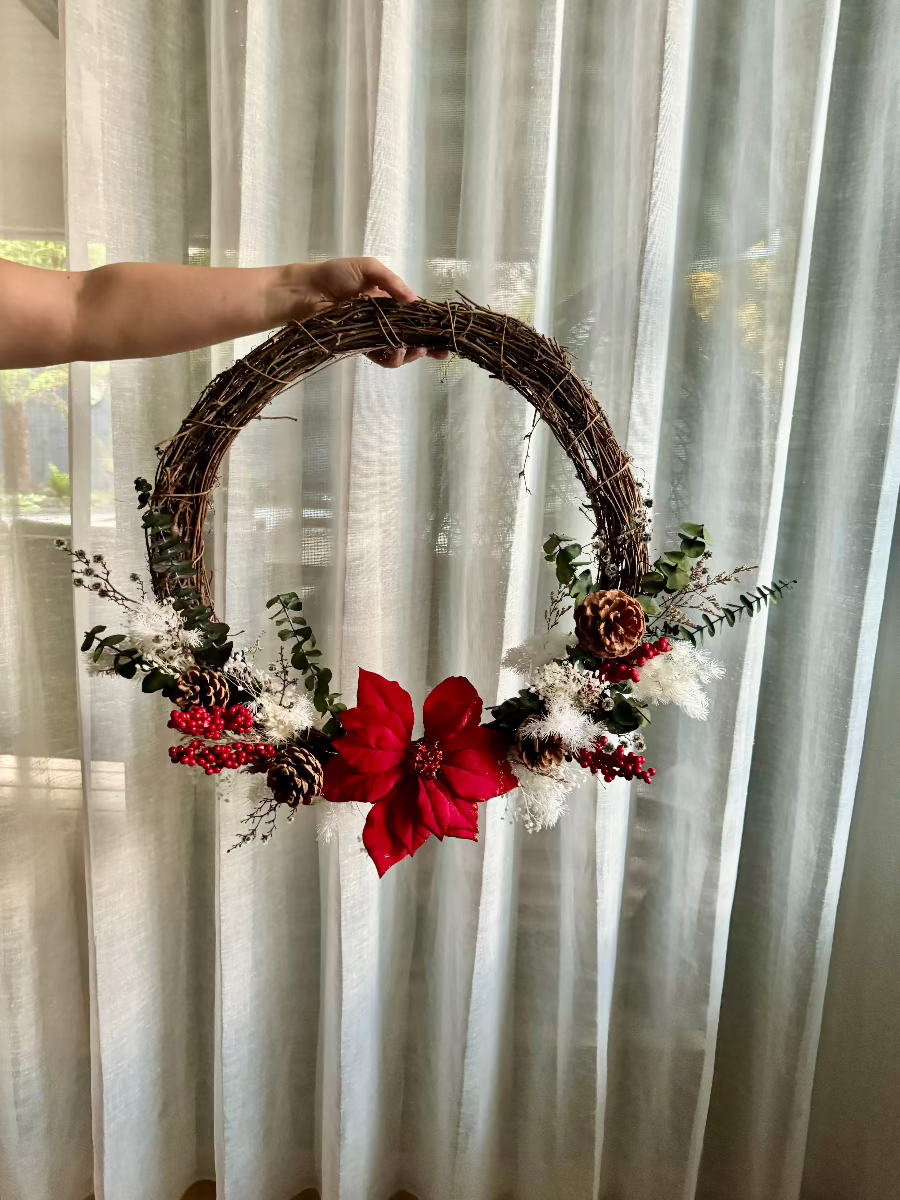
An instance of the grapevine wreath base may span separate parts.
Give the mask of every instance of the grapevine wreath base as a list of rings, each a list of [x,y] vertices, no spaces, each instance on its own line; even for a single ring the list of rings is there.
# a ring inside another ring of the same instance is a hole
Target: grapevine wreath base
[[[576,375],[564,349],[521,322],[469,302],[404,304],[366,298],[339,304],[305,323],[292,322],[212,381],[173,437],[161,445],[155,481],[135,480],[148,549],[150,594],[134,574],[135,595],[118,588],[103,557],[59,543],[71,556],[74,583],[121,607],[126,630],[110,635],[102,624],[87,631],[82,645],[92,672],[140,681],[144,693],[159,692],[172,703],[170,761],[214,776],[234,771],[265,776],[265,792],[245,818],[246,831],[236,845],[272,836],[280,810],[291,819],[301,807],[326,802],[366,806],[363,842],[380,875],[434,836],[478,840],[478,804],[500,795],[528,831],[551,827],[565,809],[566,797],[587,775],[652,782],[642,735],[653,705],[674,703],[701,720],[709,708],[703,685],[723,673],[701,642],[780,597],[791,584],[782,580],[723,603],[716,593],[756,568],[743,566],[715,575],[709,567],[711,538],[704,524],[682,524],[678,546],[649,562],[651,504],[589,388]],[[423,735],[414,737],[415,715],[410,697],[399,684],[360,667],[356,706],[342,704],[296,592],[280,594],[267,603],[282,646],[279,661],[259,665],[259,644],[236,650],[227,624],[216,617],[203,560],[205,520],[222,461],[235,436],[283,389],[338,359],[400,346],[442,348],[472,361],[525,396],[561,443],[586,491],[585,510],[595,530],[589,546],[555,534],[542,547],[559,583],[545,612],[545,632],[506,653],[504,663],[522,675],[522,690],[484,715],[482,700],[469,680],[451,676],[434,689],[423,704]],[[564,620],[573,609],[574,629],[564,632]]]

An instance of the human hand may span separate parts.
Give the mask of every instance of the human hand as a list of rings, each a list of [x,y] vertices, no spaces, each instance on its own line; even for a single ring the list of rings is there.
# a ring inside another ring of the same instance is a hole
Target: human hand
[[[399,277],[375,257],[333,259],[317,264],[294,264],[282,269],[281,276],[274,289],[274,325],[290,320],[302,320],[342,301],[360,296],[390,297],[401,302],[415,301],[418,297]],[[423,347],[401,347],[368,355],[372,360],[382,367],[395,368],[427,356],[439,360],[448,358],[447,350],[428,350]]]

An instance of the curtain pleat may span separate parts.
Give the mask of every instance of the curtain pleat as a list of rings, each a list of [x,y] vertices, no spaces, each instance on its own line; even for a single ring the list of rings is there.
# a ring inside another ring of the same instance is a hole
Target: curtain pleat
[[[484,808],[480,844],[430,844],[379,882],[360,843],[362,816],[344,813],[335,841],[319,843],[314,812],[302,812],[270,842],[229,854],[257,782],[224,788],[165,766],[165,705],[83,672],[77,653],[80,629],[115,617],[72,590],[53,535],[106,555],[121,578],[144,567],[133,489],[207,380],[260,338],[154,361],[74,365],[63,384],[72,508],[37,513],[12,449],[22,428],[17,372],[0,380],[0,1001],[0,1198],[18,1200],[176,1200],[213,1178],[220,1200],[285,1200],[315,1188],[325,1200],[411,1193],[421,1200],[823,1199],[851,1193],[830,1186],[842,989],[813,1088],[839,891],[853,812],[898,489],[898,0],[263,0],[65,0],[58,43],[17,0],[0,0],[0,34],[64,79],[66,243],[73,270],[122,259],[252,266],[360,254],[378,255],[427,297],[466,295],[528,321],[568,346],[656,497],[654,546],[669,543],[684,519],[711,526],[717,565],[750,567],[744,586],[779,575],[801,581],[786,604],[708,643],[727,668],[705,725],[660,710],[650,733],[654,786],[583,786],[554,831],[527,836],[498,800]],[[297,590],[338,683],[352,702],[360,664],[402,682],[417,704],[448,674],[467,674],[490,705],[517,687],[502,652],[539,628],[553,581],[539,545],[552,531],[590,537],[571,464],[519,398],[469,364],[453,360],[385,372],[365,360],[342,364],[284,393],[235,443],[221,476],[209,538],[217,605],[268,662],[279,650],[263,603],[276,591]],[[0,143],[0,232],[7,257],[33,245]],[[0,122],[30,120],[18,88],[0,83]],[[861,1199],[882,1200],[870,1163]]]

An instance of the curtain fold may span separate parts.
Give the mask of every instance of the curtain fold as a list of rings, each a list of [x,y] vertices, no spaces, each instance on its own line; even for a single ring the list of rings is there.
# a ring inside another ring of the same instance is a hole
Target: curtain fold
[[[0,1197],[12,1200],[178,1200],[196,1180],[215,1178],[222,1200],[285,1200],[313,1187],[327,1200],[412,1193],[421,1200],[823,1199],[845,1195],[827,1179],[842,991],[813,1088],[838,898],[854,805],[898,489],[898,0],[320,0],[65,0],[58,42],[18,0],[0,0],[0,47],[16,44],[64,82],[64,100],[33,125],[65,136],[65,240],[38,241],[0,148],[0,254],[80,269],[122,259],[251,266],[365,253],[381,257],[424,295],[447,300],[458,291],[526,320],[569,346],[655,496],[655,543],[662,547],[685,519],[711,526],[717,563],[800,580],[789,601],[709,645],[728,668],[704,725],[664,711],[652,723],[653,787],[584,786],[555,830],[527,836],[497,800],[484,809],[480,844],[429,845],[379,883],[360,843],[361,821],[347,813],[334,843],[317,842],[314,813],[303,812],[271,841],[230,854],[253,784],[223,789],[166,765],[165,705],[86,674],[77,653],[81,627],[114,618],[71,590],[56,535],[108,557],[120,578],[144,566],[133,489],[206,381],[259,338],[168,359],[73,366],[66,379],[9,372],[0,381],[0,665]],[[263,602],[276,591],[297,590],[335,677],[352,702],[360,664],[399,680],[420,703],[445,675],[468,674],[489,705],[515,688],[502,653],[540,627],[552,580],[539,546],[551,531],[590,535],[571,465],[522,400],[462,361],[387,372],[364,360],[338,366],[288,391],[235,443],[220,481],[210,537],[217,605],[267,660],[278,652]],[[22,87],[0,86],[0,122],[30,123]]]

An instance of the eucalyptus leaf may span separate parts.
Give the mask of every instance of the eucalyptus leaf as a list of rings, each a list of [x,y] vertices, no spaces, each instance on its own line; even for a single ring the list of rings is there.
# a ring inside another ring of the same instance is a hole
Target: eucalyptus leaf
[[[231,654],[233,647],[233,642],[228,641],[220,644],[206,646],[194,652],[197,660],[208,666],[218,668],[224,666]]]
[[[683,570],[675,568],[666,573],[666,590],[672,592],[677,592],[687,588],[690,584],[690,575]]]
[[[144,513],[142,518],[142,522],[145,527],[162,528],[170,528],[173,523],[173,518],[171,514],[157,510],[151,509]]]
[[[624,699],[620,699],[615,705],[610,715],[617,728],[623,732],[628,732],[638,729],[645,723],[641,712],[633,705]]]
[[[574,578],[575,573],[568,561],[562,558],[558,558],[556,565],[556,576],[560,583],[568,587]]]
[[[653,570],[644,575],[641,580],[640,587],[641,593],[649,595],[655,595],[665,588],[666,578],[661,571]]]
[[[81,645],[81,649],[84,653],[91,648],[98,634],[104,631],[107,627],[102,624],[98,624],[85,633],[83,641]]]
[[[151,693],[164,690],[164,688],[171,687],[176,683],[175,677],[164,672],[154,667],[151,671],[146,674],[142,682],[142,691],[146,693]]]

